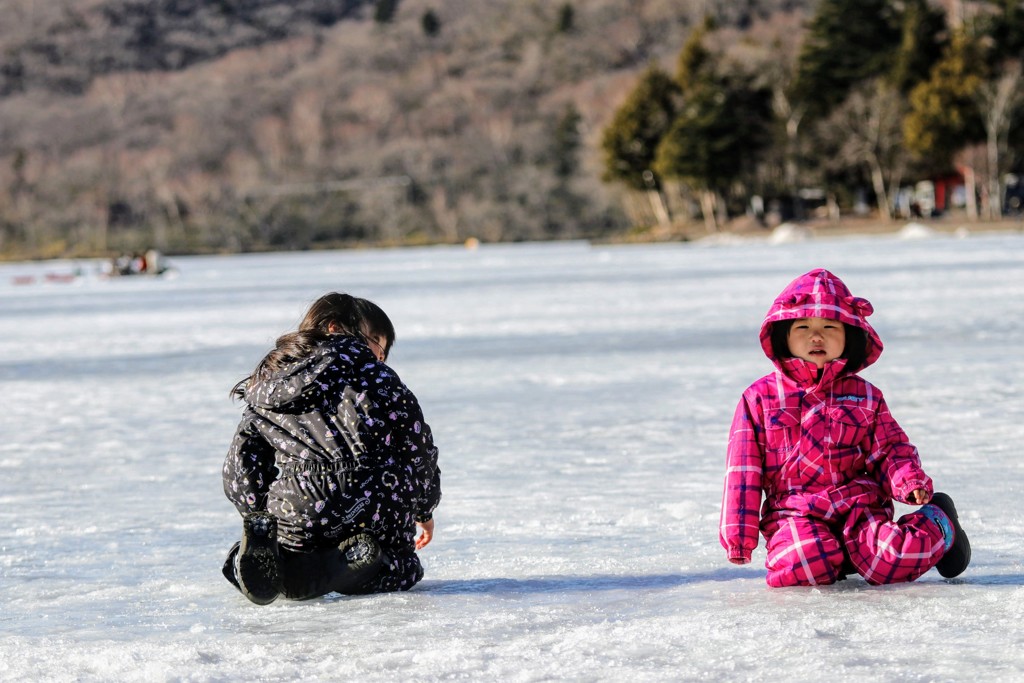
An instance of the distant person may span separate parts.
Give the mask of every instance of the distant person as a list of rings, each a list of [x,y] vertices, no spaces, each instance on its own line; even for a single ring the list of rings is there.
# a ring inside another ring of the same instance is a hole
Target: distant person
[[[433,512],[441,497],[436,447],[415,396],[385,363],[396,336],[388,316],[371,301],[331,292],[312,304],[296,331],[282,336],[250,376],[236,385],[231,393],[247,404],[223,466],[224,492],[244,518],[242,541],[233,547],[224,566],[225,577],[253,602],[265,605],[280,596],[305,600],[332,592],[353,594],[407,590],[421,580],[423,571],[415,551],[423,548],[434,538]]]
[[[918,453],[889,411],[881,392],[856,374],[877,360],[884,346],[866,319],[874,310],[867,300],[852,296],[845,284],[830,272],[819,268],[797,278],[775,299],[760,329],[761,346],[777,370],[752,384],[742,395],[731,426],[719,539],[733,564],[749,563],[760,532],[767,541],[767,584],[774,587],[830,584],[855,572],[872,585],[913,581],[935,566],[946,579],[961,574],[970,563],[970,545],[950,496],[933,492],[932,481],[922,469]],[[894,500],[923,507],[894,521]]]
[[[122,276],[131,275],[132,271],[133,258],[131,254],[125,253],[116,258],[112,271],[114,275]]]
[[[143,271],[148,274],[154,275],[158,275],[162,273],[166,270],[161,252],[155,249],[148,249],[143,256]]]

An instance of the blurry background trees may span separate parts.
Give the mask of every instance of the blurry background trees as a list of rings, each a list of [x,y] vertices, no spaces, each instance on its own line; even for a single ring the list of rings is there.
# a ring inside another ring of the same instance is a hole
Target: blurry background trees
[[[1018,170],[1024,145],[1024,85],[1021,60],[1024,55],[1024,6],[1012,0],[929,2],[925,0],[820,0],[806,19],[795,26],[785,13],[776,13],[740,29],[736,25],[716,28],[713,21],[694,28],[681,49],[674,93],[654,95],[648,70],[605,132],[606,176],[639,190],[634,178],[643,177],[651,187],[663,188],[678,180],[677,195],[684,198],[696,194],[709,231],[726,218],[756,211],[753,199],[786,202],[791,216],[802,218],[801,201],[810,196],[827,197],[834,216],[838,196],[849,211],[859,194],[871,198],[877,218],[887,222],[898,208],[897,197],[905,184],[957,174],[964,178],[967,216],[1000,219],[1010,172]],[[628,139],[629,125],[639,128],[640,112],[665,111],[672,121]],[[652,149],[653,162],[613,150]],[[624,164],[631,168],[629,178],[615,175]]]
[[[749,210],[751,196],[799,201],[804,188],[822,188],[847,210],[857,189],[866,188],[883,217],[894,209],[893,191],[906,181],[954,170],[977,179],[978,215],[999,215],[1002,178],[1017,166],[1022,148],[1021,56],[1024,45],[1020,3],[1012,0],[970,2],[914,0],[666,0],[562,2],[389,0],[316,0],[183,3],[176,0],[7,0],[0,37],[0,254],[10,257],[100,254],[156,247],[172,253],[312,248],[360,243],[389,244],[603,237],[651,228],[662,236],[702,218],[710,230]]]

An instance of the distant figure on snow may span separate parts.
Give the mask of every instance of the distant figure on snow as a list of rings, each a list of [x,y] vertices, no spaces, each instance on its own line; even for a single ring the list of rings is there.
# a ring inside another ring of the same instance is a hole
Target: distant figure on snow
[[[922,469],[918,453],[889,411],[881,392],[856,374],[877,360],[884,346],[866,319],[874,310],[867,300],[852,296],[845,284],[828,270],[818,269],[797,278],[775,299],[760,329],[761,346],[777,370],[752,384],[742,395],[731,426],[719,538],[733,564],[749,563],[760,532],[767,539],[767,584],[774,587],[830,584],[855,572],[872,585],[913,581],[935,566],[944,578],[959,576],[970,563],[970,545],[950,496],[933,492],[932,481]],[[894,501],[924,506],[894,521]]]
[[[225,577],[255,604],[267,604],[279,596],[305,600],[333,592],[352,594],[409,590],[424,573],[416,553],[433,539],[433,512],[441,497],[436,447],[415,396],[385,363],[395,339],[394,327],[385,313],[371,301],[331,292],[312,304],[296,332],[283,335],[250,376],[236,385],[231,393],[247,404],[223,466],[224,492],[243,516],[243,539],[232,548],[223,568]]]

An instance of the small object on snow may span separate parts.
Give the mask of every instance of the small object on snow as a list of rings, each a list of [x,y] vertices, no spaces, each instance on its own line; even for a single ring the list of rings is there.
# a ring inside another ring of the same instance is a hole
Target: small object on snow
[[[773,244],[781,244],[806,241],[813,238],[813,233],[808,227],[792,223],[787,222],[779,225],[773,230],[769,241]]]
[[[912,222],[903,227],[898,234],[899,238],[908,240],[917,239],[928,239],[933,237],[938,233],[933,228],[916,222]]]

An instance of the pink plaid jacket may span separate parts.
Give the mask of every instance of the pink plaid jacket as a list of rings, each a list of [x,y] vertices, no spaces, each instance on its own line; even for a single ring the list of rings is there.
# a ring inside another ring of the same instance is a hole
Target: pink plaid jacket
[[[773,303],[760,329],[761,346],[777,370],[753,383],[742,396],[731,425],[719,538],[731,561],[749,562],[760,531],[767,537],[773,535],[781,519],[791,516],[810,516],[839,523],[855,504],[878,504],[893,499],[905,502],[912,491],[921,488],[932,491],[932,481],[922,470],[917,451],[892,416],[880,391],[867,381],[845,370],[846,359],[837,359],[826,365],[819,380],[816,365],[798,358],[775,358],[770,341],[771,327],[776,321],[807,317],[831,318],[864,329],[867,339],[865,368],[879,358],[884,346],[866,319],[873,311],[869,301],[852,296],[843,282],[826,270],[818,269],[795,279]]]

